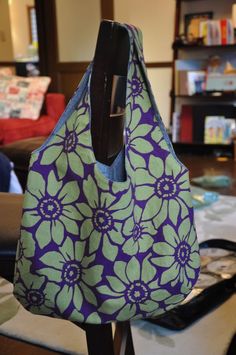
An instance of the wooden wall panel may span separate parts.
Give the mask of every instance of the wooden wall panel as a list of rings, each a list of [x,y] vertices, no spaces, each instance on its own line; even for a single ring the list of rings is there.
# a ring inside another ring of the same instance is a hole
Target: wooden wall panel
[[[68,102],[78,85],[82,78],[84,74],[85,70],[82,69],[72,70],[68,66],[68,71],[64,70],[65,71],[58,71],[58,75],[59,91],[65,94],[66,100]]]

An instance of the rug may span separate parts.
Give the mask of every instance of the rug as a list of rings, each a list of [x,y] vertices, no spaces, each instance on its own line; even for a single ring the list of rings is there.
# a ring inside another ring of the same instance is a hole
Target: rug
[[[68,321],[46,317],[44,316],[34,315],[25,310],[13,296],[13,285],[3,278],[0,278],[0,334],[26,341],[27,342],[38,345],[67,354],[76,355],[86,355],[87,353],[86,337],[84,331],[72,323]]]

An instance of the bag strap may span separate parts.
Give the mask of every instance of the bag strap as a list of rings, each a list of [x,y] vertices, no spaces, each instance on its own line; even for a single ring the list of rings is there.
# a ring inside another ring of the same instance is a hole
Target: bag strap
[[[149,94],[150,99],[152,108],[153,108],[155,114],[155,118],[160,129],[167,144],[170,151],[177,161],[182,165],[183,165],[179,160],[175,153],[169,136],[164,125],[155,100],[150,82],[148,78],[147,71],[144,58],[143,49],[143,38],[141,30],[137,27],[130,25],[124,24],[123,26],[126,28],[128,32],[130,37],[130,41],[134,48],[134,52],[135,50],[137,55],[137,60],[142,70],[144,82],[146,89]],[[129,66],[131,63],[132,58],[129,59],[129,60]]]

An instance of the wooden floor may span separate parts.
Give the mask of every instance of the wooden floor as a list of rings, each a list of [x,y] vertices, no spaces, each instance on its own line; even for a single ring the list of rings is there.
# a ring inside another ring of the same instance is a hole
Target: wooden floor
[[[0,335],[0,355],[55,355],[64,354],[64,353],[53,351],[47,350],[49,349],[44,348],[24,342],[20,341]]]
[[[180,157],[181,160],[186,166],[190,171],[190,178],[205,175],[226,175],[231,177],[234,181],[230,187],[214,190],[222,194],[231,195],[236,196],[236,162],[231,159],[224,160],[211,157],[207,157],[186,155]],[[52,355],[61,354],[63,353],[47,350],[47,349],[36,346],[0,335],[0,355]]]
[[[216,189],[217,188],[211,189],[225,195],[231,195],[236,196],[236,161],[230,158],[218,158],[206,156],[202,156],[182,155],[180,158],[181,160],[186,166],[189,170],[190,174],[190,178],[206,175],[214,176],[217,175],[224,175],[228,176],[232,178],[232,185],[228,187]]]

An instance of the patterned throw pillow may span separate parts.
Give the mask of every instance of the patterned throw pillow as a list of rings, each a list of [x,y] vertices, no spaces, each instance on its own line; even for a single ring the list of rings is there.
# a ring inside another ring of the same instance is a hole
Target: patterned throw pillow
[[[47,90],[51,80],[49,77],[33,77],[27,78],[23,77],[11,76],[0,75],[0,118],[29,118],[35,120],[39,118],[42,105],[44,100],[44,96]]]
[[[14,75],[14,69],[11,67],[0,67],[0,78],[2,74],[3,75],[8,75],[6,76]]]

